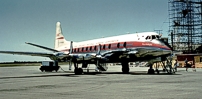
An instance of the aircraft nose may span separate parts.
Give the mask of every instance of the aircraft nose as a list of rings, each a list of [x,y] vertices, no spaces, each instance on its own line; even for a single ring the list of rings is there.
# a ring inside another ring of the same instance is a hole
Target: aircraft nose
[[[170,44],[162,39],[158,39],[165,44],[165,46],[171,50],[173,50],[173,48],[169,45]]]

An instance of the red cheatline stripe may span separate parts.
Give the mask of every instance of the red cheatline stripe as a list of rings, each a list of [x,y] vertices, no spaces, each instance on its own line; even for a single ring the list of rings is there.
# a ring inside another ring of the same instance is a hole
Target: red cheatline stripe
[[[140,42],[134,41],[132,42],[126,42],[127,44],[127,48],[138,47],[152,47],[161,48],[165,49],[170,50],[170,48],[168,48],[165,46],[159,45],[161,44],[157,44],[150,42]],[[79,48],[79,52],[92,52],[90,50],[86,51],[86,48],[88,47],[89,50],[90,48],[91,47],[92,47],[92,51],[94,51],[94,47],[98,45],[94,45],[92,46],[86,46],[80,47]],[[109,43],[111,44],[111,48],[110,49],[112,50],[117,48],[117,43]],[[105,49],[101,48],[101,50],[110,50],[108,48],[109,44],[104,44],[106,48]],[[120,47],[118,48],[124,48],[123,45],[124,42],[118,42],[120,43]],[[64,51],[69,51],[69,49],[63,49],[65,50],[61,50]],[[78,48],[74,48],[73,50],[77,49],[76,50],[77,53],[78,49]],[[83,47],[83,49],[85,50],[81,51]],[[103,43],[102,46],[103,48]],[[96,49],[97,51],[97,48]]]
[[[60,38],[56,38],[59,39],[64,39],[64,37],[58,37]]]

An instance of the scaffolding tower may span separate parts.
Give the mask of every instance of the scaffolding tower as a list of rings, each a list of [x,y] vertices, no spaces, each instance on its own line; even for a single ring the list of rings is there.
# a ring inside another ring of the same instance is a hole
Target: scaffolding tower
[[[195,49],[202,44],[202,0],[169,0],[168,4],[169,4],[168,8],[169,12],[169,38],[171,41],[171,45],[173,48],[173,50],[182,51],[185,53],[194,53]]]

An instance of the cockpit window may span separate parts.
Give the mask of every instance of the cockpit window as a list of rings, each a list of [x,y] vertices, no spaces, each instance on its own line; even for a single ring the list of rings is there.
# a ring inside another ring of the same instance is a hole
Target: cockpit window
[[[151,36],[147,36],[146,39],[147,41],[147,39],[151,39]]]
[[[156,36],[154,35],[152,35],[152,39],[156,39]]]
[[[155,36],[157,37],[155,38],[160,39],[160,36],[158,35]]]
[[[147,35],[146,40],[149,39],[160,39],[160,36],[158,35],[150,35],[152,36],[148,36]]]

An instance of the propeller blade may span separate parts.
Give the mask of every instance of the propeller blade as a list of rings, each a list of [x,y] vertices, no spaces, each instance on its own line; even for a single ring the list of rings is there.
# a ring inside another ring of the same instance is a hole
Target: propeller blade
[[[69,54],[72,54],[73,48],[73,41],[71,41],[70,45],[70,49]]]
[[[72,54],[73,48],[73,41],[71,41],[70,45],[70,49],[69,54]],[[72,57],[70,57],[69,66],[69,70],[71,70],[72,64]]]
[[[99,67],[99,59],[97,59],[96,62],[95,71],[98,72],[99,72],[98,65]]]
[[[100,53],[101,49],[101,45],[99,43],[98,48],[98,50],[96,54],[96,58],[101,58],[102,57]]]
[[[100,55],[101,47],[100,43],[98,46],[98,50],[96,54],[99,55]]]
[[[69,70],[71,70],[72,64],[72,57],[69,62]]]

